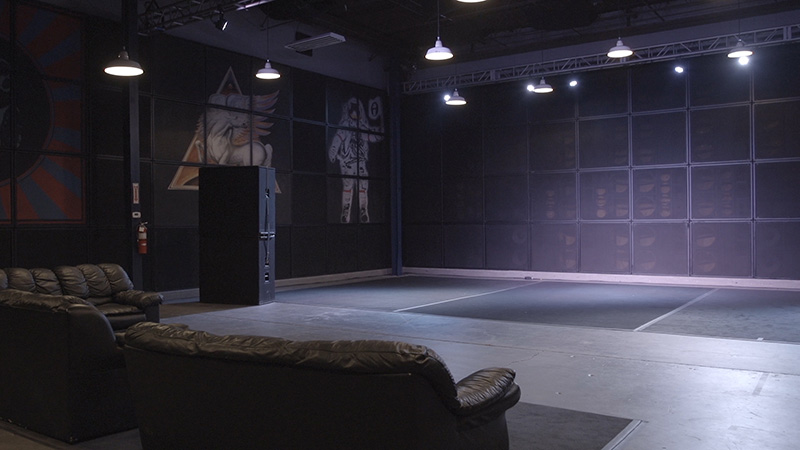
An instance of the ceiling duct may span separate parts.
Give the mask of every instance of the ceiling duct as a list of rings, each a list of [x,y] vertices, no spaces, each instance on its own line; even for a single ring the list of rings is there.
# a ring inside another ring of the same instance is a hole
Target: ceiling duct
[[[288,44],[284,47],[299,52],[305,52],[316,49],[345,42],[345,37],[335,33],[330,32],[302,39],[296,41]]]

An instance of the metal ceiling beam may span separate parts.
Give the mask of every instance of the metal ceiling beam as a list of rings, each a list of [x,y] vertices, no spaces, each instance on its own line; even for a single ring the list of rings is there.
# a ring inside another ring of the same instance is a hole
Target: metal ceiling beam
[[[145,5],[145,11],[139,15],[138,26],[139,35],[150,35],[188,24],[209,19],[220,12],[225,12],[243,10],[274,1],[275,0],[180,0],[165,6],[159,6],[157,0],[148,0]]]
[[[403,82],[403,93],[408,94],[428,92],[446,88],[492,84],[562,74],[584,72],[634,64],[671,60],[725,52],[733,48],[740,39],[749,47],[755,48],[786,43],[800,40],[800,24],[780,27],[658,45],[641,48],[634,48],[634,56],[621,60],[608,58],[605,53],[574,57],[487,70],[475,71],[467,73]]]

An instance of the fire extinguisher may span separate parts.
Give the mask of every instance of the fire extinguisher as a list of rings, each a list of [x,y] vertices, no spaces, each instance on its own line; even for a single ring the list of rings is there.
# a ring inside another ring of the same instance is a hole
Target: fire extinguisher
[[[138,254],[147,254],[147,222],[141,222],[138,226],[137,230],[138,248]]]

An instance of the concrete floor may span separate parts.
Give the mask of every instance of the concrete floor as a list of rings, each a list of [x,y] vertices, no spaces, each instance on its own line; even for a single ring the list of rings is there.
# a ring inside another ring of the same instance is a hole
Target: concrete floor
[[[295,339],[389,339],[427,344],[444,358],[457,380],[482,367],[499,366],[515,368],[524,402],[640,420],[640,424],[614,448],[639,450],[796,449],[800,447],[800,345],[752,340],[727,339],[579,327],[529,324],[328,306],[275,303],[164,319],[214,333],[263,334]],[[18,446],[19,438],[0,428],[0,449],[30,449],[63,448],[43,439],[24,447]],[[66,448],[100,448],[79,445]]]

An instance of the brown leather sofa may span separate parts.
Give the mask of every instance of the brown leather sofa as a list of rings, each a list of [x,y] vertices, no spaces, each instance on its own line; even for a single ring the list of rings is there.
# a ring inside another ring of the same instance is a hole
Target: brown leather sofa
[[[160,293],[135,290],[133,284],[124,269],[116,264],[103,263],[97,264],[84,264],[76,266],[59,266],[53,269],[41,268],[28,269],[22,268],[7,268],[0,271],[0,299],[8,289],[53,296],[73,296],[82,299],[93,306],[107,317],[114,330],[122,330],[135,323],[143,321],[159,322],[159,308],[164,299]]]
[[[495,368],[481,369],[456,383],[440,356],[424,346],[392,341],[293,341],[272,337],[244,336],[219,336],[178,325],[141,323],[127,329],[125,351],[143,449],[162,449],[339,449],[478,450],[509,449],[505,411],[517,403],[521,393],[511,369]]]

